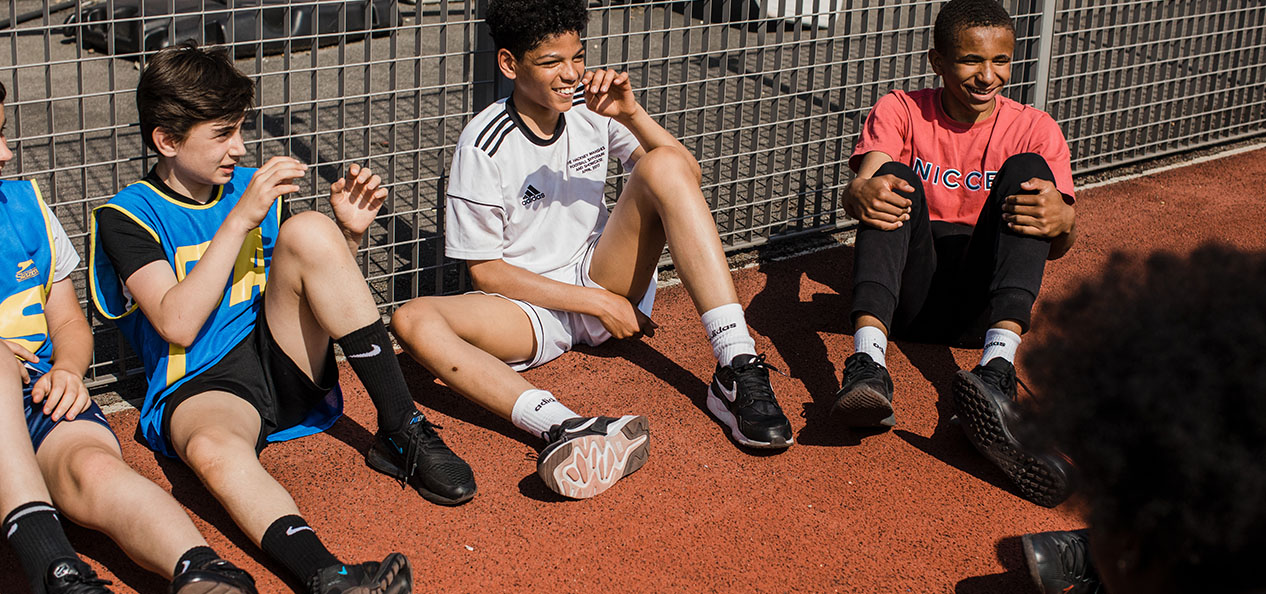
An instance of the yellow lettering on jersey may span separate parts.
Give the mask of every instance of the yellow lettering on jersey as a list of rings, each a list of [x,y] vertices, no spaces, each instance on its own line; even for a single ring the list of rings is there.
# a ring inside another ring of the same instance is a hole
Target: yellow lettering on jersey
[[[184,377],[186,370],[186,353],[185,349],[175,344],[169,343],[169,351],[167,359],[166,378],[166,385],[170,386],[175,382]]]
[[[265,266],[262,233],[260,229],[256,228],[247,235],[235,262],[233,277],[233,283],[230,293],[230,306],[242,303],[251,299],[255,286],[262,292],[266,284],[266,271]]]
[[[200,259],[209,247],[211,242],[207,241],[197,245],[183,246],[177,248],[175,254],[175,271],[178,282],[184,281],[189,271]]]
[[[48,328],[44,313],[45,296],[42,285],[37,285],[13,295],[0,302],[0,337],[14,342],[32,352],[37,351],[47,338]]]

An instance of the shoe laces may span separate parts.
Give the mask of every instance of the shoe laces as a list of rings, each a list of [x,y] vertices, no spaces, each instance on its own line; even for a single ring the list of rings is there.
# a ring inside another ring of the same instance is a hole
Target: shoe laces
[[[999,388],[1011,401],[1016,401],[1018,396],[1017,385],[1023,388],[1028,397],[1033,397],[1033,392],[1020,380],[1013,367],[1009,371],[1001,370],[985,365],[981,365],[975,370],[978,376],[984,381]]]
[[[882,377],[883,366],[873,360],[866,357],[855,356],[846,359],[845,364],[844,374],[846,378],[862,380]]]
[[[781,374],[782,372],[766,361],[766,355],[762,353],[742,364],[736,365],[732,368],[735,375],[735,381],[739,388],[738,393],[743,399],[741,406],[750,406],[758,402],[777,404],[769,379],[769,371],[772,370]]]
[[[95,576],[85,576],[81,574],[77,576],[66,576],[63,587],[56,590],[61,594],[100,594],[107,586],[113,583]]]
[[[1073,580],[1086,584],[1098,582],[1091,561],[1087,544],[1084,537],[1074,535],[1074,537],[1056,543],[1057,552],[1066,577]]]
[[[423,453],[439,450],[445,451],[449,450],[436,430],[443,428],[433,423],[420,414],[412,420],[404,432],[406,439],[404,473],[398,480],[402,486],[407,485],[408,478],[415,473]]]

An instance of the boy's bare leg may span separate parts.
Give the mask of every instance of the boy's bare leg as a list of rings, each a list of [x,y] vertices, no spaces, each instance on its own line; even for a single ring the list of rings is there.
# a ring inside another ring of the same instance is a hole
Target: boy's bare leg
[[[535,354],[534,333],[529,317],[519,306],[504,298],[491,295],[470,294],[444,297],[425,297],[411,301],[396,311],[392,320],[393,330],[404,349],[452,389],[505,419],[510,419],[517,397],[534,387],[503,361],[527,361]]]
[[[225,392],[212,391],[193,396],[181,403],[171,415],[170,424],[171,442],[180,457],[198,476],[211,493],[227,510],[235,522],[255,544],[260,545],[265,532],[274,521],[284,516],[298,514],[298,508],[289,494],[260,464],[255,449],[261,423],[259,414],[249,402]]]
[[[18,506],[33,501],[51,502],[50,495],[43,481],[31,442],[22,404],[23,398],[19,363],[9,352],[7,348],[0,347],[0,386],[0,450],[5,453],[0,459],[0,515],[3,519]]]
[[[146,569],[170,579],[182,553],[207,544],[184,511],[166,491],[137,473],[123,461],[116,438],[107,428],[94,422],[62,422],[49,433],[36,456],[56,506],[75,523],[103,532],[112,538],[131,559]]]
[[[675,266],[699,314],[738,301],[729,269],[709,208],[692,167],[693,158],[683,150],[675,147],[659,147],[645,154],[635,166],[600,238],[591,262],[590,278],[605,288],[634,300],[639,299],[652,279],[665,243],[669,246]]]

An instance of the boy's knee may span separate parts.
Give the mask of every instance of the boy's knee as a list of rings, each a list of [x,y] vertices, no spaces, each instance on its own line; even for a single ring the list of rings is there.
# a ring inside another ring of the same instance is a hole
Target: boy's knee
[[[658,180],[679,178],[686,178],[696,185],[701,182],[701,172],[697,163],[692,155],[683,148],[675,146],[660,146],[649,151],[639,159],[634,169],[635,173]]]
[[[278,234],[277,249],[290,252],[303,258],[314,258],[323,260],[331,254],[331,250],[347,251],[345,241],[336,223],[328,217],[316,211],[306,211],[292,216],[283,223]]]
[[[207,426],[193,430],[184,441],[182,459],[199,475],[205,478],[219,474],[232,465],[232,461],[246,451],[254,452],[254,444],[248,443],[240,436],[229,429],[216,426]]]
[[[923,181],[910,166],[904,163],[896,161],[890,161],[883,164],[873,175],[875,177],[887,175],[892,175],[906,182],[916,189],[912,194],[920,197]],[[905,197],[913,199],[912,195]]]
[[[1034,177],[1053,181],[1053,174],[1049,165],[1043,157],[1035,153],[1027,152],[1013,155],[1007,159],[999,170],[995,184],[1007,180],[1014,180],[1018,183],[1022,183]]]
[[[415,348],[428,342],[423,337],[432,336],[438,331],[447,327],[442,315],[425,297],[410,301],[395,311],[392,315],[390,326],[397,339],[406,344]]]

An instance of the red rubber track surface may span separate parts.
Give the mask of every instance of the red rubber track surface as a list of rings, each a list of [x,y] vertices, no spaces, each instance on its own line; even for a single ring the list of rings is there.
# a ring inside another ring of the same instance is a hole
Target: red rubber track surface
[[[963,592],[1004,593],[1032,591],[1022,559],[1019,534],[1081,526],[1073,508],[1043,509],[1016,497],[1003,474],[978,455],[957,427],[948,423],[953,372],[976,365],[979,352],[898,342],[887,357],[896,387],[897,427],[889,433],[862,437],[833,425],[825,414],[852,344],[848,320],[852,248],[842,247],[737,271],[736,284],[759,348],[789,377],[773,375],[773,384],[795,430],[796,445],[780,455],[752,455],[735,448],[703,408],[714,362],[692,305],[680,285],[661,291],[655,317],[661,327],[654,338],[570,353],[526,376],[583,414],[643,414],[651,419],[652,451],[646,467],[595,499],[569,502],[552,495],[534,473],[535,440],[448,390],[406,356],[400,357],[415,397],[442,430],[445,440],[474,467],[480,492],[471,503],[454,509],[434,506],[363,464],[375,425],[373,410],[358,381],[343,367],[347,415],[325,434],[268,447],[261,461],[294,496],[303,514],[334,553],[349,562],[381,558],[393,550],[411,558],[417,591]],[[1042,332],[1042,308],[1097,272],[1111,252],[1188,251],[1211,240],[1248,250],[1266,249],[1261,183],[1266,177],[1266,149],[1082,192],[1078,198],[1080,241],[1064,259],[1050,263],[1029,340]],[[215,549],[256,576],[262,593],[289,592],[275,565],[241,533],[185,466],[152,454],[132,439],[138,413],[130,410],[111,416],[126,457],[139,471],[175,493]],[[101,534],[74,527],[67,531],[77,548],[121,592],[166,592],[166,582],[136,567]],[[25,582],[10,549],[0,546],[0,593],[25,592]]]

